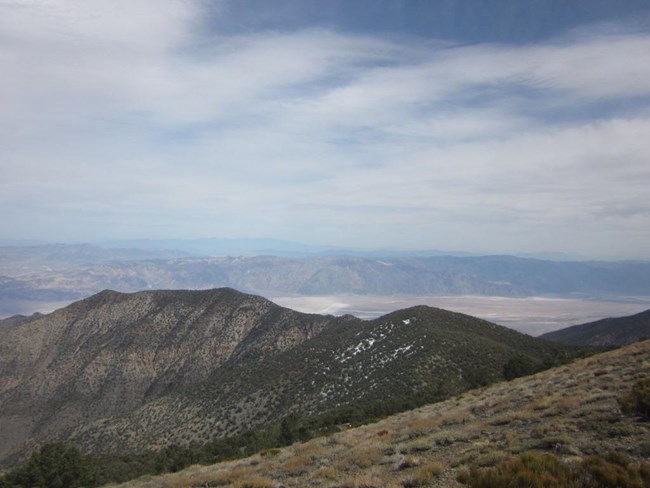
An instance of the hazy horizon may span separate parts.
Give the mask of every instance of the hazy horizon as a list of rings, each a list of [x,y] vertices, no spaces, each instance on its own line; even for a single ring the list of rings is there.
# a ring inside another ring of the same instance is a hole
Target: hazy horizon
[[[188,255],[210,257],[276,255],[283,256],[298,256],[356,255],[369,257],[394,256],[448,256],[471,257],[506,256],[553,261],[602,261],[606,262],[629,261],[647,262],[650,258],[638,257],[619,258],[606,255],[593,255],[549,250],[545,251],[519,251],[515,250],[495,253],[472,252],[462,249],[417,248],[383,246],[384,247],[348,247],[324,244],[314,244],[275,238],[205,237],[191,238],[150,238],[67,240],[52,241],[43,239],[0,239],[0,247],[26,248],[44,246],[92,246],[103,249],[140,250],[146,252],[165,251],[182,251]]]

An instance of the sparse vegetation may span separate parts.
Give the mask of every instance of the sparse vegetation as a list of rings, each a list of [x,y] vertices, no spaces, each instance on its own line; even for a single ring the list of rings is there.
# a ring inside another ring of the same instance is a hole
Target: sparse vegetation
[[[439,399],[440,392],[462,388],[463,375],[456,370],[457,380],[434,378],[426,386],[410,385],[414,394],[336,407],[310,417],[290,414],[263,428],[200,444],[161,447],[154,451],[111,456],[84,456],[75,448],[60,444],[40,448],[26,465],[8,473],[0,480],[0,488],[96,486],[108,482],[122,482],[143,475],[149,476],[129,482],[124,487],[182,487],[219,486],[242,487],[290,486],[389,488],[427,486],[458,486],[458,479],[472,486],[478,480],[516,478],[530,480],[533,475],[562,483],[565,475],[571,480],[623,480],[623,487],[645,486],[649,469],[643,458],[647,457],[650,423],[637,421],[647,396],[650,341],[567,364],[526,378],[520,378],[456,395],[445,401],[420,406]],[[249,415],[253,407],[283,403],[283,391],[264,397],[250,392],[246,401],[240,396],[229,413],[235,417]],[[210,424],[194,420],[188,424],[187,435],[194,440],[205,426],[226,421],[213,412]],[[164,408],[149,420],[154,423],[163,421]],[[503,368],[505,357],[497,355],[493,367]],[[425,376],[399,377],[393,381],[414,381]],[[419,364],[423,370],[434,367],[426,360]],[[224,394],[232,394],[236,385],[225,383],[230,389]],[[68,470],[73,458],[78,471]],[[299,374],[297,366],[286,374]],[[627,456],[608,452],[614,448]],[[398,313],[392,322],[403,321]],[[123,436],[136,435],[125,429]],[[545,358],[544,348],[537,357]],[[257,388],[264,386],[257,377]],[[481,346],[480,340],[469,349]],[[162,478],[151,477],[166,472]],[[381,419],[375,424],[360,426]]]
[[[130,482],[122,488],[149,488],[167,486],[201,486],[203,480],[214,482],[206,486],[238,486],[250,479],[273,480],[276,486],[344,487],[349,488],[461,487],[491,473],[522,471],[522,476],[544,472],[542,479],[561,481],[548,485],[559,488],[576,486],[562,482],[584,481],[588,477],[594,484],[577,486],[591,488],[611,486],[616,476],[624,480],[621,487],[647,486],[647,439],[650,435],[650,424],[638,421],[636,417],[621,416],[616,396],[629,391],[650,366],[647,359],[650,348],[649,341],[585,359],[526,378],[521,378],[466,393],[448,400],[392,416],[373,424],[344,430],[281,449],[275,456],[258,454],[247,460],[233,461],[205,467],[194,467],[160,478]],[[613,448],[627,452],[625,456],[608,452]],[[607,375],[616,376],[616,382],[607,381]],[[608,374],[593,374],[605,368]]]
[[[54,361],[49,370],[53,388],[44,390],[28,380],[15,386],[12,398],[30,398],[29,413],[43,419],[38,432],[9,436],[4,442],[18,457],[27,436],[38,442],[61,438],[83,451],[103,455],[130,454],[177,445],[176,453],[183,453],[170,469],[179,469],[191,462],[202,462],[204,456],[184,455],[199,445],[211,444],[215,439],[236,438],[250,431],[261,431],[280,423],[280,443],[274,430],[272,442],[253,436],[242,454],[247,455],[267,447],[287,446],[336,429],[340,424],[356,425],[452,397],[477,385],[486,385],[502,379],[504,366],[515,354],[524,354],[538,364],[568,361],[581,352],[576,348],[549,343],[473,317],[424,306],[411,307],[368,322],[350,317],[304,315],[279,307],[259,297],[252,297],[230,289],[194,291],[158,291],[123,294],[107,291],[68,307],[47,319],[62,333],[48,342],[50,350],[25,352],[24,357],[76,357],[74,362]],[[72,327],[91,330],[98,316],[106,324],[101,336],[88,338],[79,351],[77,337],[65,335]],[[67,415],[48,415],[47,406],[61,401],[70,402]],[[459,409],[459,416],[444,419],[448,426],[464,422],[471,417]],[[308,412],[308,418],[290,418],[296,412]],[[10,408],[21,412],[21,405],[11,404]],[[32,391],[44,391],[43,395],[29,396]],[[426,427],[413,435],[427,435]],[[45,326],[36,320],[34,327]]]
[[[463,482],[472,488],[543,488],[552,486],[558,488],[579,488],[574,480],[570,469],[557,458],[547,453],[541,454],[530,452],[522,454],[517,458],[505,460],[493,467],[482,468],[473,466],[468,475],[461,478]]]
[[[612,451],[604,457],[597,455],[592,455],[577,463],[566,463],[555,455],[547,453],[527,452],[515,458],[505,460],[493,467],[487,468],[472,467],[470,471],[461,473],[458,480],[472,488],[614,488],[644,488],[650,484],[650,463],[632,463],[625,455]]]
[[[173,448],[149,454],[152,458],[133,456],[115,461],[111,469],[124,475],[138,465],[148,465],[154,475],[157,469],[179,463],[193,466],[159,477],[148,476],[125,483],[122,488],[275,487],[337,487],[360,488],[451,487],[474,486],[525,486],[471,483],[500,483],[505,479],[545,479],[558,488],[577,486],[591,488],[609,487],[636,488],[650,484],[648,463],[650,423],[638,421],[638,416],[621,415],[617,398],[633,391],[633,386],[644,379],[649,369],[650,341],[586,359],[529,377],[501,383],[383,419],[377,423],[355,428],[333,423],[329,434],[282,448],[270,447],[267,442],[277,442],[281,427],[278,422],[271,431],[254,433],[214,443],[210,449]],[[315,434],[325,423],[322,419],[291,416],[285,424],[295,433],[302,424]],[[330,412],[328,422],[360,416],[358,411]],[[251,455],[255,448],[260,452],[244,459],[234,457]],[[207,466],[215,459],[227,459],[217,464]],[[97,475],[107,476],[100,464]],[[607,381],[610,374],[616,377],[616,382]],[[605,369],[608,374],[595,374]]]

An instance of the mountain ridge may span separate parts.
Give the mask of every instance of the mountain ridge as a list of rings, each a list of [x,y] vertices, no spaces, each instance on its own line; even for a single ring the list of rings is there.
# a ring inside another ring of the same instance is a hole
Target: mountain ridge
[[[28,432],[46,436],[74,426],[80,418],[97,418],[126,412],[175,385],[203,381],[209,371],[235,357],[243,358],[258,351],[271,352],[290,348],[327,325],[333,318],[298,313],[284,309],[261,297],[248,296],[231,289],[201,291],[146,291],[133,294],[105,291],[47,315],[3,326],[4,339],[0,347],[0,404],[3,412],[0,427],[9,431],[8,437],[29,438]],[[248,343],[245,339],[255,327],[260,331]],[[0,451],[0,458],[7,454],[6,445]]]
[[[622,346],[650,337],[650,309],[639,313],[624,317],[607,318],[592,322],[572,326],[544,334],[539,337],[544,339],[556,341],[564,344],[594,346]]]
[[[317,414],[341,405],[374,402],[405,395],[437,400],[482,382],[490,382],[502,377],[504,365],[515,356],[524,354],[535,365],[570,358],[576,350],[541,340],[465,315],[423,306],[401,310],[367,322],[351,316],[338,317],[299,313],[279,306],[262,297],[245,294],[230,288],[210,290],[162,290],[127,293],[106,290],[52,313],[2,324],[5,339],[0,345],[0,427],[6,439],[0,447],[0,459],[9,464],[21,458],[35,443],[45,439],[71,439],[90,451],[129,452],[153,446],[206,441],[263,427],[297,410]]]

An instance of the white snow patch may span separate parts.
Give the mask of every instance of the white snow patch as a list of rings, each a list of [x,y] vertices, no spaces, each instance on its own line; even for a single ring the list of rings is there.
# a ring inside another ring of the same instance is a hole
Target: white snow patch
[[[408,352],[412,347],[413,349],[413,344],[411,344],[406,346],[398,348],[393,352],[392,357],[394,359],[396,358],[398,354]]]
[[[343,363],[360,353],[366,351],[372,347],[376,341],[376,339],[372,337],[360,341],[356,346],[351,347],[347,349],[342,353],[334,357],[341,363]]]

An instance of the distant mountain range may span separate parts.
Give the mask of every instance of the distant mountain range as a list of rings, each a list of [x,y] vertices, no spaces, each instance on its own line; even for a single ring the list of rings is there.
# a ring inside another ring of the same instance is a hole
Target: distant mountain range
[[[650,310],[645,311],[631,316],[616,318],[608,318],[588,323],[573,326],[541,335],[545,339],[573,345],[609,346],[613,345],[622,346],[644,339],[650,338]]]
[[[339,317],[304,314],[282,308],[265,299],[225,288],[200,291],[147,291],[130,294],[105,291],[47,315],[0,321],[3,339],[0,345],[0,460],[5,465],[17,462],[34,444],[47,439],[67,439],[89,451],[113,453],[205,441],[265,426],[293,412],[315,414],[342,405],[357,405],[414,395],[433,401],[503,377],[505,365],[516,358],[537,366],[572,357],[576,349],[534,338],[473,317],[422,306],[398,311],[368,322],[349,316]]]
[[[347,294],[376,295],[482,295],[516,297],[542,295],[596,297],[650,296],[650,262],[587,262],[553,261],[507,256],[397,256],[391,255],[380,257],[331,255],[302,257],[260,256],[218,257],[191,257],[179,251],[123,249],[106,249],[88,246],[44,245],[40,246],[0,248],[0,316],[39,310],[38,302],[68,302],[88,296],[107,288],[128,292],[149,289],[204,289],[227,286],[243,291],[266,295],[281,294],[316,295]]]

